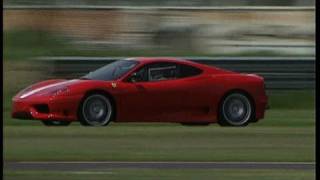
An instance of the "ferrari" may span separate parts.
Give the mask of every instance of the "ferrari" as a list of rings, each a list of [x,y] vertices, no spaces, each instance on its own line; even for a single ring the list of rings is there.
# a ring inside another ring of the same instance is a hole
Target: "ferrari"
[[[112,122],[172,122],[187,125],[207,125],[211,123],[217,123],[223,126],[244,126],[264,118],[265,111],[268,106],[268,100],[265,90],[264,78],[254,74],[243,74],[186,60],[171,58],[129,58],[115,61],[76,79],[58,79],[43,81],[32,85],[19,92],[12,98],[12,117],[19,119],[30,119],[39,120],[46,126],[65,126],[77,120],[84,126],[105,126]]]

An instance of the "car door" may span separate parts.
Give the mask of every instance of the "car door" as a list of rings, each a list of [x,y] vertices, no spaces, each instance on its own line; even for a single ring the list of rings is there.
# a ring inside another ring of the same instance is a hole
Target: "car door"
[[[178,121],[186,117],[181,117],[185,114],[181,108],[181,102],[183,99],[183,94],[184,89],[180,86],[178,76],[178,64],[171,62],[157,62],[155,63],[148,64],[139,69],[135,72],[133,74],[139,78],[134,79],[129,77],[126,88],[126,93],[124,96],[125,102],[125,106],[129,107],[124,110],[127,116],[127,121]]]
[[[182,121],[187,122],[207,122],[213,120],[211,114],[212,107],[213,103],[211,97],[212,92],[210,86],[209,76],[206,76],[203,70],[188,64],[180,64],[179,69],[179,81],[180,87],[184,89],[183,94],[182,92],[183,97],[182,98],[183,100],[181,104],[181,108],[185,111],[186,118]]]

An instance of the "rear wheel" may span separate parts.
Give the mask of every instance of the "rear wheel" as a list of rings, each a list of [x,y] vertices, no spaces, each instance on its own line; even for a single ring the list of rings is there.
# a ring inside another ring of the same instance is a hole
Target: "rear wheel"
[[[245,94],[237,92],[229,94],[225,97],[220,106],[220,110],[219,119],[218,123],[223,126],[246,126],[250,122],[252,118],[254,113],[254,109],[250,100]]]
[[[69,121],[49,121],[45,120],[47,121],[42,121],[43,124],[47,126],[66,126],[70,125],[71,122]]]
[[[80,115],[80,122],[82,125],[89,126],[105,126],[109,124],[112,118],[113,114],[113,109],[110,99],[105,96],[101,94],[92,94],[88,96],[87,96],[84,100],[79,111]]]

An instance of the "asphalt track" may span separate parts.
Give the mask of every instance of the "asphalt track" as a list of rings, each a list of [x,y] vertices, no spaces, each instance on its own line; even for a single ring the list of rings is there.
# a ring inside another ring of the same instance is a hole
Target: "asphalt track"
[[[45,162],[4,162],[4,168],[8,170],[40,170],[63,171],[68,171],[91,170],[99,170],[117,168],[121,168],[156,169],[283,169],[306,170],[315,170],[315,162],[124,162],[112,161],[80,162],[74,161],[49,162]]]

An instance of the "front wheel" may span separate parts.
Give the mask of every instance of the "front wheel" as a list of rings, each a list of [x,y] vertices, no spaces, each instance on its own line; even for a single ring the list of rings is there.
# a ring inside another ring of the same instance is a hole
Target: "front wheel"
[[[246,126],[250,122],[253,117],[254,113],[254,109],[250,100],[245,94],[237,92],[230,94],[224,98],[220,106],[220,112],[219,119],[218,123],[222,126]]]
[[[69,121],[50,121],[46,120],[41,122],[43,123],[43,124],[47,126],[66,126],[70,125],[71,122]]]
[[[105,126],[109,124],[112,118],[113,114],[113,108],[109,98],[101,94],[92,94],[88,96],[84,99],[84,100],[79,111],[80,115],[80,122],[82,125],[89,126]]]

